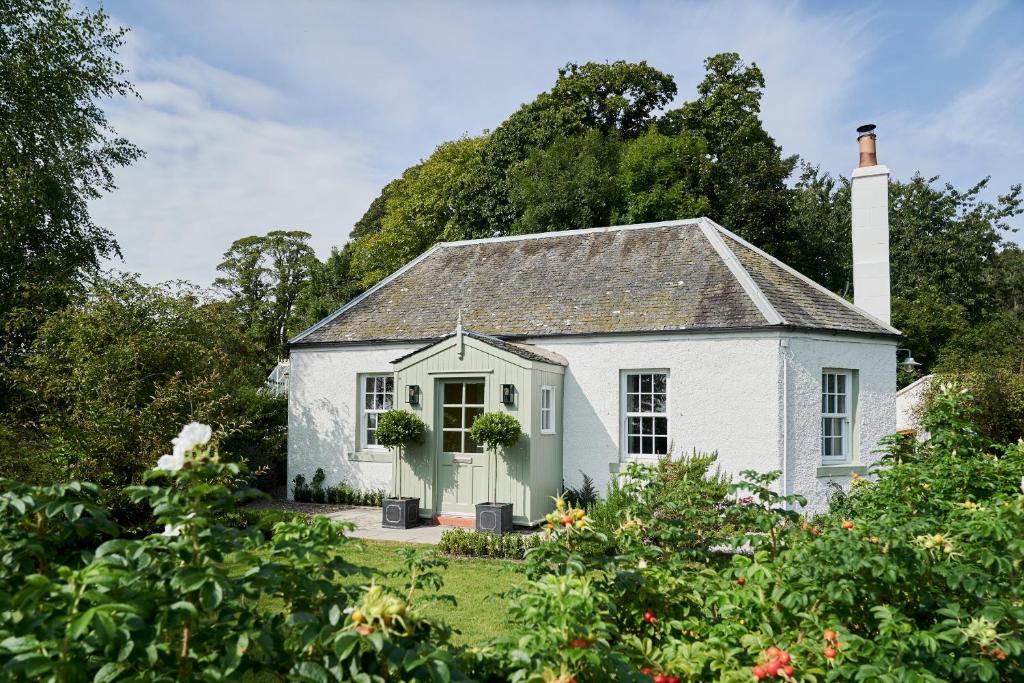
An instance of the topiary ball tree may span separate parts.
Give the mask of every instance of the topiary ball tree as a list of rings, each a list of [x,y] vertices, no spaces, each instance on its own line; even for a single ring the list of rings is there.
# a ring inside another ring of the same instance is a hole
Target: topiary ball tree
[[[497,412],[489,412],[481,415],[474,421],[469,431],[470,436],[477,442],[482,444],[489,450],[496,451],[500,448],[506,448],[514,445],[522,433],[521,424],[517,419],[507,413]]]
[[[423,442],[427,428],[426,424],[415,414],[407,410],[396,409],[388,411],[380,416],[375,434],[377,443],[388,448],[406,448],[410,444]]]

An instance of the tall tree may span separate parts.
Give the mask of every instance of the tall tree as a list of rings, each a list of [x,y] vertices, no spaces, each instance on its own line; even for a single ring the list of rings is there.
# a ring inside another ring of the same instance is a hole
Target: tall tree
[[[624,203],[622,213],[613,221],[622,224],[648,222],[706,215],[710,213],[710,202],[707,195],[710,167],[706,152],[706,144],[701,136],[684,131],[671,136],[652,129],[627,145],[622,157],[619,169],[619,183]]]
[[[698,87],[698,97],[677,110],[668,112],[658,126],[668,133],[687,131],[698,134],[705,140],[711,163],[708,190],[711,218],[772,254],[784,259],[790,256],[786,248],[795,241],[786,231],[790,197],[786,183],[797,163],[797,156],[783,157],[781,149],[764,128],[760,119],[761,99],[765,85],[763,74],[756,64],[746,65],[737,53],[721,53],[705,60],[707,74]]]
[[[353,243],[351,271],[362,287],[370,286],[400,267],[441,239],[459,239],[463,237],[462,222],[458,219],[459,203],[458,198],[463,188],[477,172],[483,138],[464,138],[440,145],[428,159],[406,170],[387,198],[378,230],[362,236]]]
[[[217,269],[224,274],[215,280],[215,287],[226,293],[232,306],[237,310],[250,334],[265,345],[269,353],[280,355],[286,343],[292,312],[317,263],[315,253],[307,242],[311,236],[308,232],[276,230],[261,236],[251,236],[236,240],[226,252]]]
[[[620,204],[617,175],[621,145],[616,134],[609,135],[597,130],[591,130],[582,135],[558,139],[545,149],[534,150],[526,160],[513,168],[509,175],[510,201],[518,217],[509,232],[521,234],[609,225]]]
[[[102,259],[119,253],[113,235],[92,221],[87,203],[114,188],[113,171],[138,159],[142,151],[114,132],[99,104],[104,100],[134,94],[116,54],[124,41],[125,29],[113,28],[103,10],[77,9],[69,0],[6,0],[0,4],[0,404],[13,397],[5,373],[26,350],[44,317],[66,304],[83,285],[86,271],[96,268]]]

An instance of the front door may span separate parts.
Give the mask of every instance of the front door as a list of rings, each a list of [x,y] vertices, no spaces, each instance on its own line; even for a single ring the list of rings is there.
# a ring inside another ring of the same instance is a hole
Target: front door
[[[485,385],[482,379],[465,380],[445,380],[440,383],[440,443],[437,478],[440,501],[439,511],[444,514],[473,515],[476,503],[488,501],[490,476],[488,456],[481,445],[473,441],[468,431],[475,419],[485,411]]]

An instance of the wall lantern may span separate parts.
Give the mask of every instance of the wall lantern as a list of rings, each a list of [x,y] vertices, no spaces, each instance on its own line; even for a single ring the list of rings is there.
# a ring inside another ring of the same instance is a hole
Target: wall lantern
[[[407,390],[407,400],[410,405],[418,405],[420,398],[420,387],[417,385],[408,385]]]
[[[509,405],[514,403],[515,389],[514,384],[501,384],[501,402],[504,404]]]
[[[922,365],[913,358],[911,350],[907,348],[897,348],[897,358],[902,353],[906,353],[906,358],[901,361],[897,363],[908,370],[913,370]]]

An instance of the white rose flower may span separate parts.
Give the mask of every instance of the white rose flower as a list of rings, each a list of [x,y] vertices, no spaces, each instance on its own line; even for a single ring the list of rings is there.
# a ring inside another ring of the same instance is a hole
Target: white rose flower
[[[161,535],[167,537],[175,537],[180,535],[181,529],[181,525],[177,525],[165,524],[165,528]]]
[[[176,452],[180,449],[183,455],[198,445],[203,445],[209,442],[212,435],[212,431],[211,426],[196,422],[193,422],[186,425],[181,431],[178,436],[171,440]]]
[[[175,472],[181,469],[184,463],[184,452],[175,447],[173,454],[164,455],[159,458],[155,469]]]

